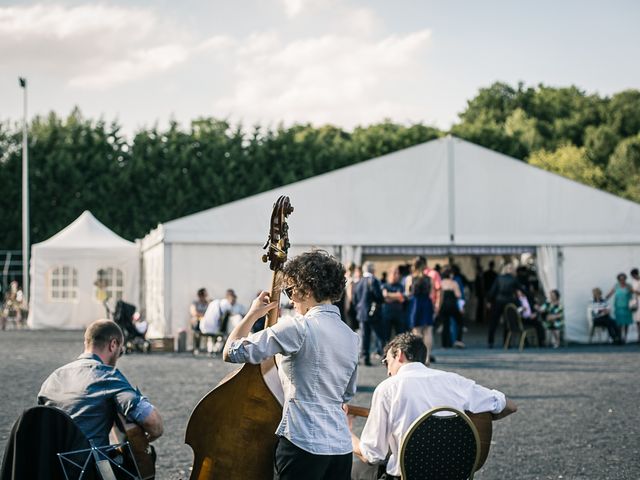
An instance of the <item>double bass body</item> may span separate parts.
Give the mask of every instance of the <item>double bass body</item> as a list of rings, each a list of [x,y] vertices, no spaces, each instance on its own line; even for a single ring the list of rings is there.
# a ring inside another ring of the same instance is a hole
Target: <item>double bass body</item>
[[[190,445],[194,452],[194,463],[190,480],[227,479],[231,480],[262,479],[271,479],[273,475],[273,454],[277,441],[275,432],[282,415],[282,407],[265,382],[262,371],[266,366],[247,364],[235,372],[202,399],[193,411],[186,432],[186,443]]]

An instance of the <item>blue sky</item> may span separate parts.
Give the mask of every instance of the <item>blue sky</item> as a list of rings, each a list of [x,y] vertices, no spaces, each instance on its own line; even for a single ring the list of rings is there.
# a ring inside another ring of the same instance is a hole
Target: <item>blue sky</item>
[[[629,88],[639,88],[640,3],[631,1],[477,1],[339,0],[135,1],[86,2],[78,1],[0,1],[0,120],[21,118],[21,95],[16,78],[22,74],[29,78],[30,114],[43,114],[52,110],[65,116],[76,104],[88,117],[119,121],[128,133],[157,124],[163,128],[172,117],[184,125],[200,116],[214,116],[249,125],[303,122],[335,124],[347,128],[388,118],[398,122],[422,122],[447,129],[479,89],[495,81],[558,86],[575,85],[587,91],[607,95]]]

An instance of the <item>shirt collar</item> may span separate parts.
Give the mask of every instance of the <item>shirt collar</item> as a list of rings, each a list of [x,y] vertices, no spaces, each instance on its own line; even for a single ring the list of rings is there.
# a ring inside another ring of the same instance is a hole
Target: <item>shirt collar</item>
[[[338,307],[332,304],[322,304],[314,306],[307,311],[306,316],[311,315],[322,312],[328,312],[337,313],[339,316],[339,311]]]
[[[96,354],[94,353],[83,353],[77,358],[80,359],[92,359],[97,361],[101,363],[103,363],[102,359]]]
[[[412,372],[415,372],[428,369],[423,363],[419,362],[410,362],[401,366],[398,370],[396,374],[396,375],[403,374],[408,374]]]

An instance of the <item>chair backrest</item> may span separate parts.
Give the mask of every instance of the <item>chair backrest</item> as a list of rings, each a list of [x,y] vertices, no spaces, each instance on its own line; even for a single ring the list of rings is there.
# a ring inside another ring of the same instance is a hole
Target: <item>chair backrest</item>
[[[37,406],[24,411],[14,425],[6,448],[2,466],[0,470],[0,480],[28,479],[33,480],[65,480],[65,476],[57,454],[61,453],[90,448],[90,444],[86,437],[73,421],[69,415],[57,408],[46,406]],[[93,478],[93,475],[86,475],[82,478]]]
[[[520,315],[516,306],[510,303],[505,306],[503,314],[506,328],[514,332],[519,332],[523,330],[522,321]]]
[[[405,435],[400,448],[399,457],[402,480],[465,480],[472,477],[480,455],[480,442],[477,430],[472,422],[462,411],[449,407],[438,407],[428,411],[415,420]]]

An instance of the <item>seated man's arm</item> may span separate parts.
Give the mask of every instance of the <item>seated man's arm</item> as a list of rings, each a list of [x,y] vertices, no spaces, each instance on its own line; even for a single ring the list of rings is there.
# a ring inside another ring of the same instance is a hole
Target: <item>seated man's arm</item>
[[[518,407],[517,406],[513,401],[507,398],[506,400],[506,404],[504,408],[501,412],[492,415],[493,419],[494,420],[498,420],[503,418],[511,414],[516,412]]]
[[[468,403],[465,409],[475,413],[488,412],[492,414],[494,421],[503,418],[517,411],[517,406],[513,401],[509,399],[500,391],[490,389],[477,384],[471,380],[460,377],[461,381],[460,385],[461,389],[465,387],[468,388],[467,393]]]
[[[365,425],[360,439],[353,432],[351,433],[352,441],[353,454],[364,462],[373,464],[382,462],[386,459],[389,448],[389,441],[388,437],[390,429],[388,414],[388,407],[385,400],[377,389],[373,396],[371,409]],[[351,430],[352,424],[350,420],[349,425]]]
[[[139,424],[148,435],[148,440],[151,442],[162,436],[163,432],[163,422],[162,418],[156,408],[153,408],[144,420]]]

